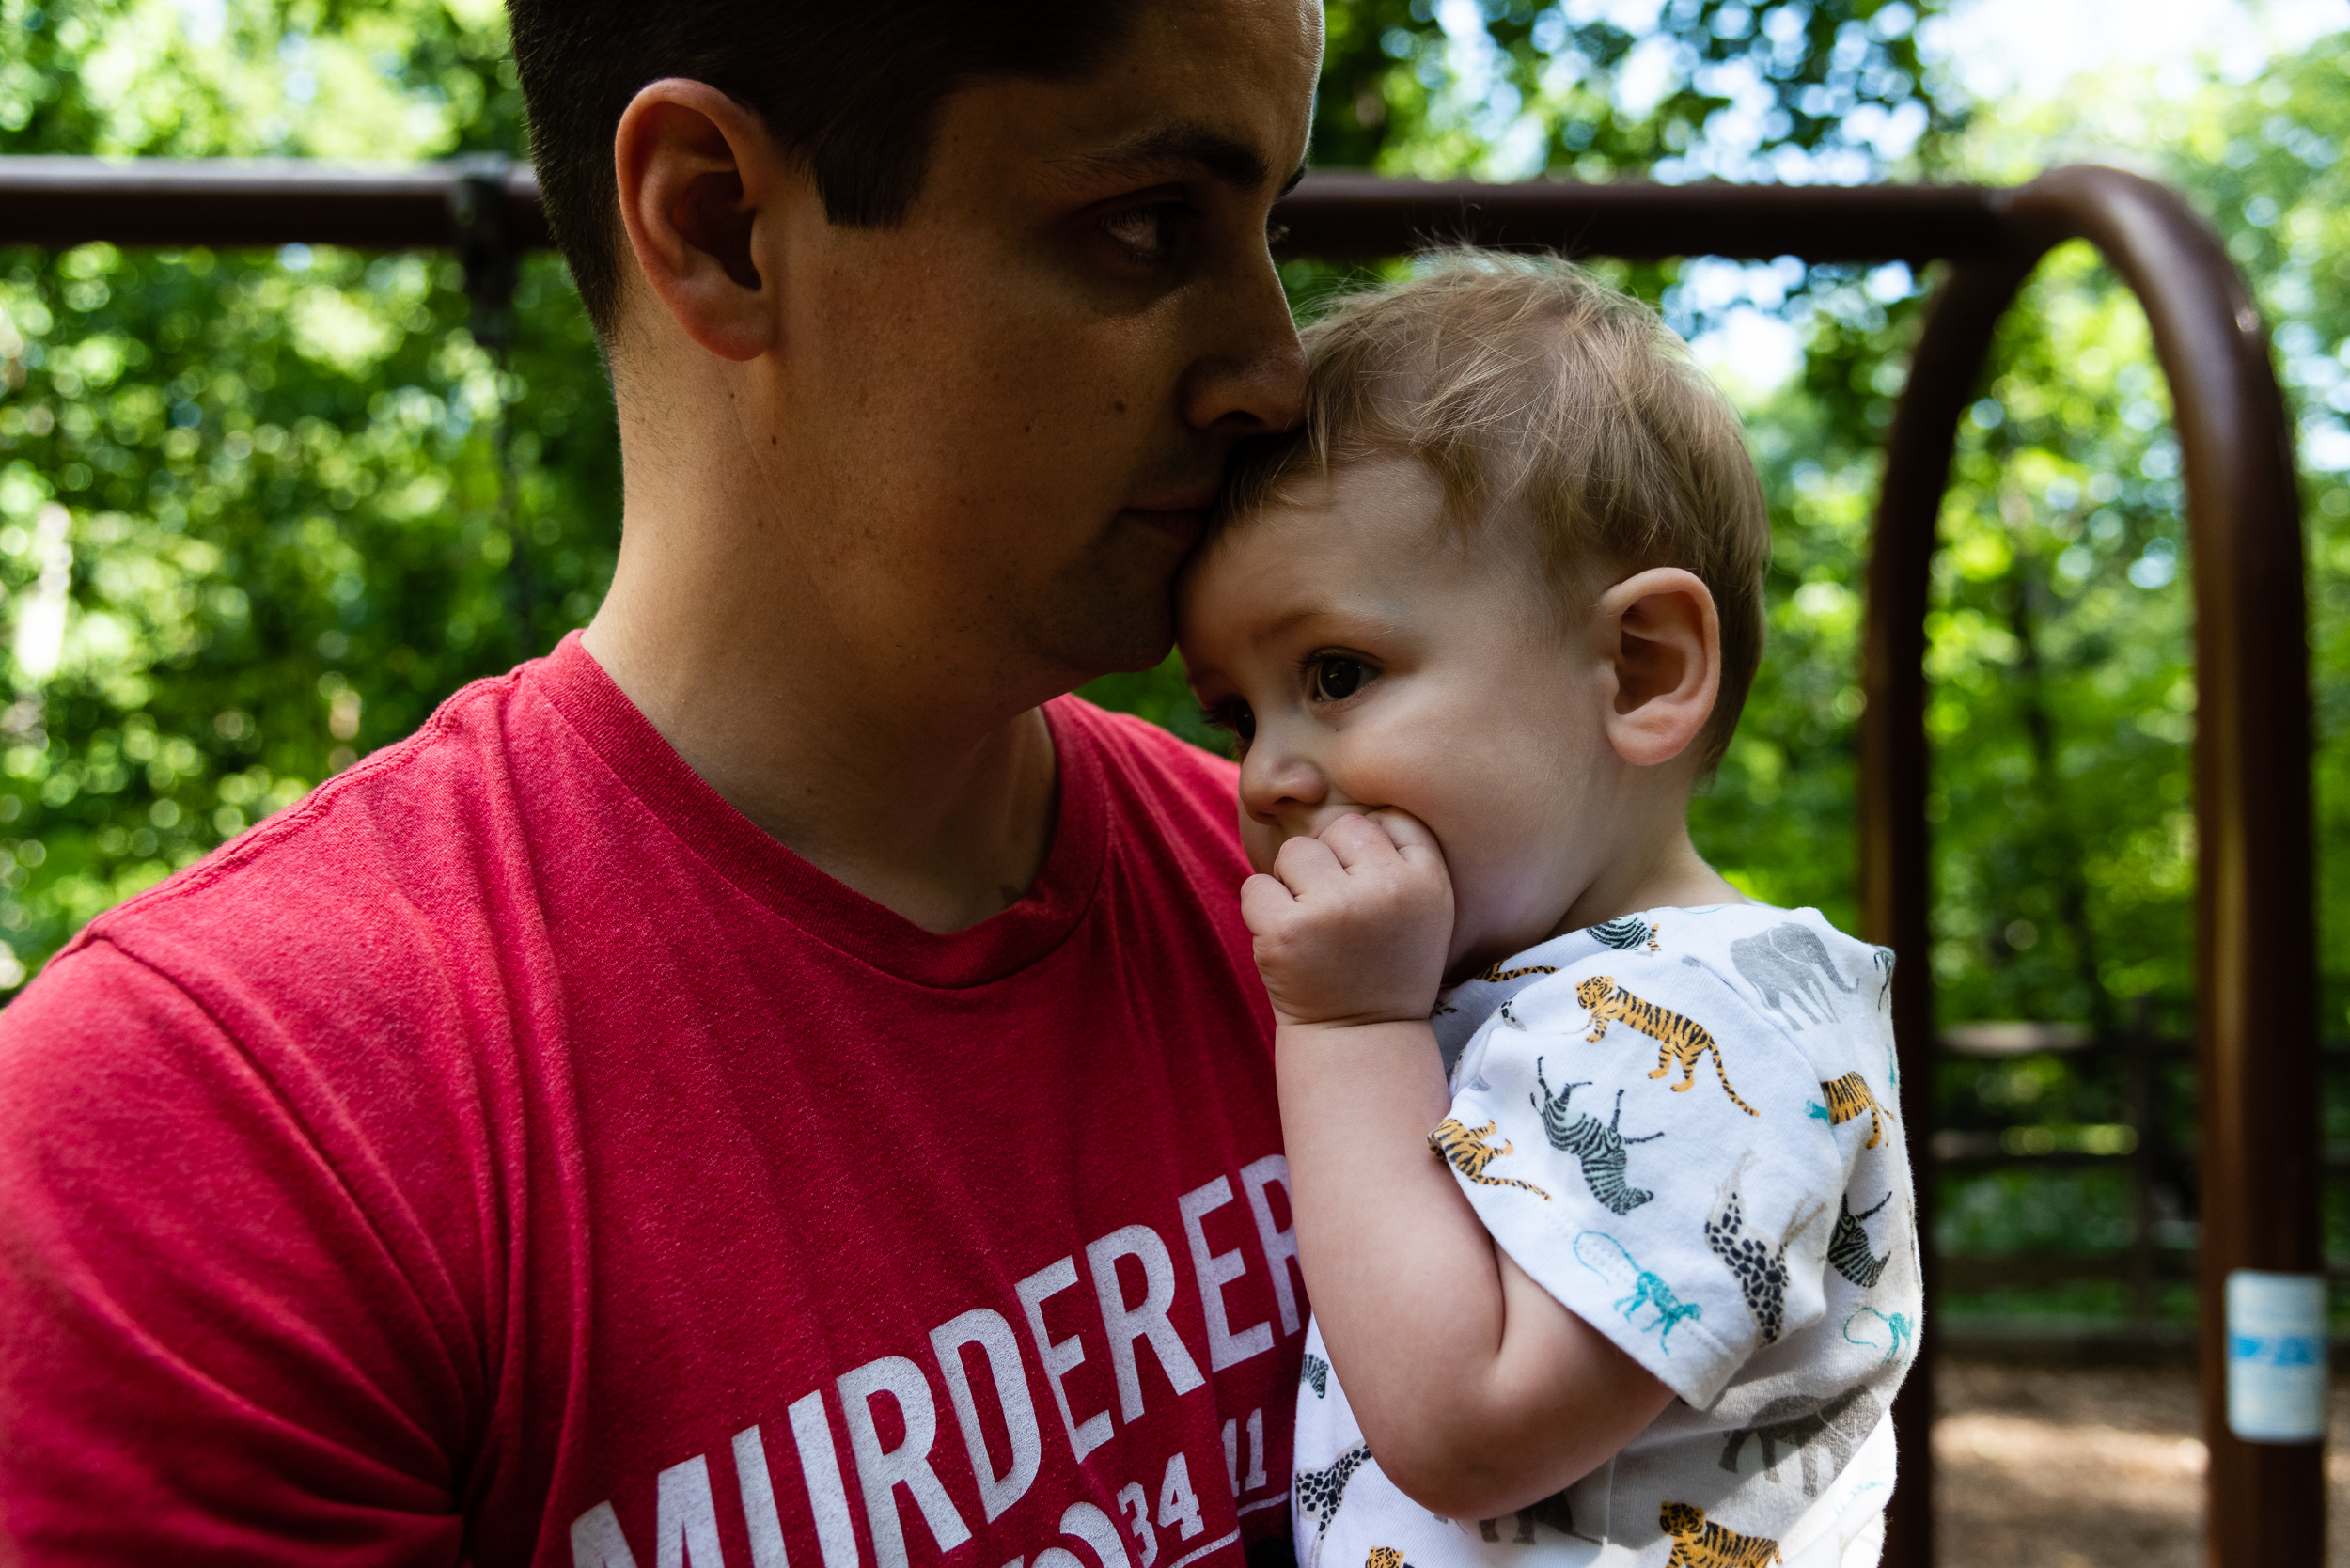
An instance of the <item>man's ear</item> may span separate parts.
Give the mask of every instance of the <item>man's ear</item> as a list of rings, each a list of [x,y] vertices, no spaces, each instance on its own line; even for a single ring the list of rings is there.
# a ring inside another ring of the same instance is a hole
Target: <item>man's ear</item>
[[[781,156],[758,118],[727,95],[702,82],[668,77],[640,88],[619,119],[614,147],[618,210],[646,283],[688,337],[708,351],[728,360],[748,361],[775,347],[782,330],[776,280],[762,274],[761,252],[774,257],[773,229],[802,175],[793,162]]]
[[[1615,687],[1606,721],[1608,741],[1621,757],[1637,766],[1655,766],[1680,756],[1700,735],[1712,714],[1720,683],[1721,639],[1716,607],[1710,590],[1693,572],[1678,568],[1659,568],[1640,572],[1612,587],[1599,599],[1592,623],[1601,657],[1611,669]]]

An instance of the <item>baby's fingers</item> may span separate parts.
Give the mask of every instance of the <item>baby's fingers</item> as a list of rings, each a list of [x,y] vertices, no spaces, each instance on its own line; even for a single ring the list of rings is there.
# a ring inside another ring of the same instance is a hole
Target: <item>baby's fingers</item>
[[[1317,841],[1326,847],[1337,862],[1350,872],[1384,867],[1394,862],[1398,846],[1390,834],[1369,817],[1352,812],[1325,825]]]
[[[1441,847],[1433,833],[1415,817],[1400,808],[1390,807],[1380,808],[1366,819],[1383,830],[1387,839],[1404,858],[1417,864],[1431,858],[1439,866],[1444,864]]]
[[[1367,817],[1349,817],[1332,824],[1324,833],[1353,877],[1367,877],[1415,901],[1431,897],[1450,904],[1449,873],[1441,848],[1434,834],[1413,815],[1393,808],[1381,808]]]
[[[1267,935],[1295,906],[1295,898],[1279,879],[1271,875],[1257,873],[1245,880],[1240,892],[1241,908],[1245,922],[1254,936]]]
[[[1300,836],[1288,839],[1276,853],[1272,872],[1290,892],[1302,900],[1319,892],[1334,892],[1342,887],[1346,878],[1344,864],[1329,844],[1318,838]]]

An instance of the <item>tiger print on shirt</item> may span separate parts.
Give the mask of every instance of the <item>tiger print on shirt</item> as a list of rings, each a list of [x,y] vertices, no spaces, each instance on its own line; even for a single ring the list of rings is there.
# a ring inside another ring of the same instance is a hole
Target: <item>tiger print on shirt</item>
[[[1746,1535],[1706,1519],[1703,1509],[1690,1504],[1667,1501],[1660,1508],[1660,1525],[1675,1544],[1666,1568],[1763,1568],[1774,1562],[1784,1563],[1778,1541]]]
[[[1490,1121],[1474,1130],[1448,1116],[1428,1137],[1429,1145],[1467,1180],[1480,1184],[1521,1188],[1550,1201],[1552,1196],[1543,1189],[1524,1180],[1490,1177],[1484,1173],[1490,1164],[1513,1152],[1513,1144],[1505,1137],[1496,1148],[1493,1141],[1497,1123]]]
[[[1871,1134],[1862,1148],[1874,1149],[1882,1140],[1881,1107],[1862,1075],[1856,1071],[1820,1084],[1825,1105],[1813,1105],[1809,1107],[1813,1118],[1826,1121],[1832,1128],[1866,1113],[1871,1120]]]
[[[1706,1029],[1693,1020],[1637,996],[1618,986],[1613,977],[1600,976],[1585,980],[1576,985],[1577,1001],[1590,1012],[1590,1029],[1585,1038],[1592,1043],[1602,1040],[1611,1023],[1619,1022],[1661,1043],[1657,1067],[1648,1074],[1652,1079],[1667,1076],[1674,1063],[1682,1067],[1684,1077],[1671,1086],[1676,1092],[1684,1092],[1693,1087],[1699,1058],[1711,1051],[1720,1085],[1733,1104],[1750,1117],[1760,1114],[1740,1097],[1728,1079],[1719,1044]]]

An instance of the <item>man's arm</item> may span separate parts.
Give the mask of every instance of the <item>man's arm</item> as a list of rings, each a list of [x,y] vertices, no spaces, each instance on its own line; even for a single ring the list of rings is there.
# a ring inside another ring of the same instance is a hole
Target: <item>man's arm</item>
[[[325,1162],[277,1085],[180,989],[106,942],[66,954],[0,1017],[0,1557],[33,1562],[450,1563],[463,1546],[452,1464],[473,1369],[344,1184]]]
[[[1380,822],[1345,818],[1316,839],[1285,843],[1275,876],[1251,878],[1243,899],[1276,1011],[1278,1084],[1304,1270],[1324,1340],[1371,1450],[1389,1480],[1421,1505],[1451,1518],[1493,1517],[1561,1489],[1611,1457],[1658,1416],[1673,1397],[1667,1387],[1536,1283],[1497,1248],[1426,1138],[1449,1109],[1438,1050],[1428,1023],[1450,924],[1450,892],[1434,839],[1407,817],[1383,812]]]

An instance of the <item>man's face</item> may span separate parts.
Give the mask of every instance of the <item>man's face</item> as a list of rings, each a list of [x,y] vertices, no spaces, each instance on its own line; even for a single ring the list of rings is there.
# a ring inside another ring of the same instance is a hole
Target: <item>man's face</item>
[[[816,590],[895,638],[899,668],[953,662],[953,683],[1076,682],[1156,662],[1171,639],[1171,580],[1198,536],[1233,441],[1295,421],[1302,389],[1301,355],[1266,241],[1267,212],[1303,160],[1320,52],[1320,8],[1309,0],[1198,0],[1140,6],[1130,38],[1089,77],[1069,83],[986,81],[948,101],[919,196],[902,227],[880,231],[826,227],[786,246],[785,311],[778,406],[793,433],[792,482],[817,494],[781,497],[782,515],[827,519]]]

